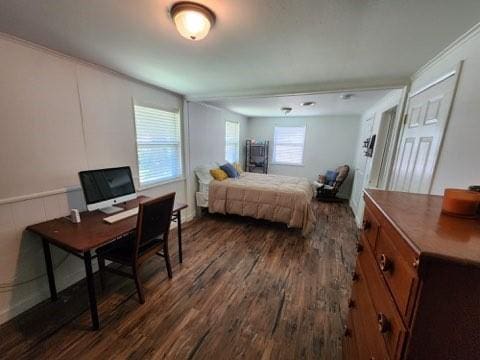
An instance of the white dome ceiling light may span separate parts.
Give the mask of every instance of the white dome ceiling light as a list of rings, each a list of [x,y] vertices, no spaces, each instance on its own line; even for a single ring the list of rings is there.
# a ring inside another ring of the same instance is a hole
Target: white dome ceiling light
[[[170,11],[172,19],[180,35],[192,41],[198,41],[204,39],[208,34],[215,21],[215,14],[208,8],[200,4],[189,2],[177,2],[171,7]]]
[[[347,93],[340,95],[340,98],[343,100],[349,100],[355,96],[355,94],[351,93]]]

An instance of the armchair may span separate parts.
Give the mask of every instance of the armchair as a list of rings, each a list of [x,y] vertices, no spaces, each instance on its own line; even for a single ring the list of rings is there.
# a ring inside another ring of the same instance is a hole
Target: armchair
[[[316,196],[318,200],[323,201],[341,201],[336,196],[340,188],[344,181],[347,177],[350,169],[348,165],[343,165],[338,167],[335,171],[329,171],[324,175],[319,175],[318,180],[313,183],[316,189]]]

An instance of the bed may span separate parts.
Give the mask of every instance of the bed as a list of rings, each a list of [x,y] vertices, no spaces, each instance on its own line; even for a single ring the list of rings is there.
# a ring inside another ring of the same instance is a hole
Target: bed
[[[209,213],[233,214],[284,223],[289,227],[301,229],[304,236],[310,233],[315,225],[315,217],[311,205],[314,192],[312,186],[307,179],[279,175],[250,173],[246,172],[236,179],[231,178],[221,181],[214,180],[206,181],[199,178],[199,184],[196,196],[197,206],[208,207]]]

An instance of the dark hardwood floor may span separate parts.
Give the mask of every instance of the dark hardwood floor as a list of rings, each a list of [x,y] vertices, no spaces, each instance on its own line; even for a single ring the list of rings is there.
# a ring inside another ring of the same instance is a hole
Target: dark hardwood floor
[[[0,357],[15,359],[142,358],[209,359],[337,359],[341,357],[341,339],[350,288],[350,274],[354,266],[354,248],[357,232],[351,211],[346,204],[325,204],[314,202],[318,222],[315,232],[307,238],[302,238],[299,231],[288,230],[285,226],[236,217],[205,216],[188,224],[184,231],[184,264],[178,265],[174,236],[171,243],[174,277],[168,280],[163,259],[159,258],[149,262],[142,271],[146,300],[144,306],[138,303],[133,282],[108,273],[107,288],[103,293],[98,287],[98,296],[101,331],[91,331],[87,297],[83,281],[64,291],[56,303],[45,302],[0,327]]]

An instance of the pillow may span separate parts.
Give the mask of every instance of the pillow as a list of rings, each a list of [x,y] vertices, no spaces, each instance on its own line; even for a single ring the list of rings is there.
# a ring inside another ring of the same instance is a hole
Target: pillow
[[[333,185],[336,180],[338,173],[336,171],[328,170],[325,175],[326,180],[326,184],[329,185]]]
[[[215,180],[219,180],[220,181],[224,180],[228,178],[228,176],[222,169],[216,168],[217,169],[212,169],[210,170],[210,174],[212,175]]]
[[[233,165],[227,162],[227,163],[221,166],[220,165],[220,169],[224,171],[230,178],[235,178],[239,177],[239,173],[238,172],[234,167]]]
[[[233,165],[235,169],[236,169],[239,174],[243,173],[243,170],[240,163],[236,162],[234,162]]]
[[[210,172],[211,167],[209,167],[205,165],[201,165],[194,169],[194,171],[195,173],[200,182],[207,184],[209,184],[212,179],[213,181],[213,178]]]

